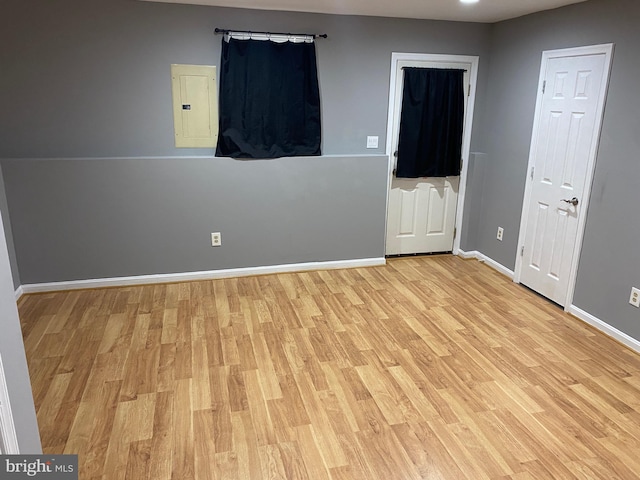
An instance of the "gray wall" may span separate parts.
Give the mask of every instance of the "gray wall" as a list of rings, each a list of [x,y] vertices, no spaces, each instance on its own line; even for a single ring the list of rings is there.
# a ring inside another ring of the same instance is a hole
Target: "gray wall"
[[[212,154],[213,150],[176,149],[173,145],[173,125],[171,105],[170,63],[219,64],[221,37],[213,34],[214,27],[279,31],[323,32],[330,36],[317,42],[319,78],[321,88],[325,154],[383,153],[386,129],[391,52],[453,53],[486,56],[490,26],[477,24],[274,12],[141,2],[130,0],[30,0],[4,0],[0,19],[0,60],[4,70],[0,80],[0,131],[3,137],[0,147],[0,158],[118,157]],[[372,151],[365,149],[367,135],[380,135],[380,149]]]
[[[482,198],[484,187],[484,172],[486,168],[487,160],[487,155],[479,152],[471,152],[469,158],[469,163],[467,171],[467,180],[464,210],[464,227],[461,234],[461,249],[466,252],[476,250],[476,241],[480,227],[480,222],[482,210]]]
[[[385,149],[391,52],[448,53],[481,56],[476,116],[482,112],[491,26],[478,24],[274,12],[151,3],[126,0],[37,0],[29,2],[5,0],[7,15],[0,16],[0,60],[5,73],[0,78],[0,148],[21,283],[29,283],[319,261],[383,257],[387,163]],[[323,157],[258,161],[184,157],[213,155],[213,149],[178,149],[174,148],[169,69],[171,63],[218,64],[221,38],[212,34],[215,27],[256,30],[328,33],[329,38],[317,41],[323,124]],[[210,231],[222,231],[223,247],[213,249],[208,242]],[[379,135],[379,149],[366,150],[366,135]],[[473,132],[472,149],[480,148],[481,133]]]
[[[21,284],[14,243],[12,230],[10,220],[9,210],[6,196],[4,179],[1,167],[0,165],[0,213],[2,217],[4,229],[3,230],[7,245],[12,278],[14,289],[17,289]]]
[[[8,193],[19,214],[13,216],[13,228],[20,265],[21,279],[24,284],[54,281],[194,271],[306,262],[380,257],[384,255],[384,222],[387,156],[372,156],[287,158],[264,161],[248,161],[218,158],[23,160],[6,160],[3,165]],[[222,247],[211,247],[210,232],[222,232]]]
[[[492,126],[486,137],[487,159],[485,167],[476,248],[509,268],[514,268],[541,57],[542,50],[614,42],[615,50],[608,97],[575,294],[574,304],[635,338],[640,339],[640,311],[628,304],[631,286],[640,286],[640,256],[634,250],[640,240],[640,224],[637,213],[640,197],[638,182],[640,175],[640,97],[636,94],[640,72],[640,28],[640,4],[634,0],[591,0],[586,2],[497,24],[493,32],[486,117]],[[498,225],[505,228],[504,242],[497,242],[495,238]]]

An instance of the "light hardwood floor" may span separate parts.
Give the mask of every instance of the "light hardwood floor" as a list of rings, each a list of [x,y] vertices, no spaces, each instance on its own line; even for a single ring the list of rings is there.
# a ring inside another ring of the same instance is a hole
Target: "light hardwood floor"
[[[176,284],[25,295],[19,306],[44,452],[79,454],[80,479],[176,480],[239,479],[379,480],[432,479],[640,479],[640,356],[480,263],[449,256],[393,259],[384,267],[285,274]]]

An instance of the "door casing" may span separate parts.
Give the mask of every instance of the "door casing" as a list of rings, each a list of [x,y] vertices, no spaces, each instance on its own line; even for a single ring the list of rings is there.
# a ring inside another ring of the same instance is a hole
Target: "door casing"
[[[393,152],[394,148],[392,134],[393,129],[396,95],[395,95],[397,83],[399,79],[397,73],[399,61],[421,61],[446,64],[457,63],[471,64],[470,81],[470,88],[466,113],[462,149],[462,166],[460,177],[455,226],[457,233],[454,239],[453,254],[457,255],[460,249],[460,235],[462,227],[464,202],[465,196],[470,148],[476,92],[479,57],[459,55],[402,53],[393,52],[391,62],[389,99],[388,120],[386,139],[386,152],[388,159],[387,192],[385,224],[385,253],[386,251],[386,232],[388,227],[389,199],[394,161],[393,160]]]
[[[20,453],[19,449],[17,436],[7,388],[2,358],[0,356],[0,455],[15,455]]]
[[[523,259],[521,252],[524,245],[532,193],[532,183],[529,179],[529,174],[535,163],[535,158],[537,138],[542,119],[541,114],[543,99],[543,91],[546,69],[546,63],[550,58],[605,54],[604,77],[596,114],[596,123],[587,165],[584,191],[583,196],[580,200],[583,214],[578,217],[577,235],[574,247],[566,299],[564,305],[565,311],[569,311],[573,301],[579,261],[584,235],[587,214],[591,192],[598,148],[610,75],[614,43],[545,51],[542,55],[534,120],[527,171],[526,184],[521,219],[514,277],[515,283],[520,283],[523,266]]]

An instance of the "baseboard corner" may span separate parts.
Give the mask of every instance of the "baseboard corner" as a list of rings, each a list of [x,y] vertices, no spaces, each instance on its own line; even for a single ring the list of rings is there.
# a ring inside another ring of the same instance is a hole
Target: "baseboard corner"
[[[480,252],[476,251],[465,251],[459,248],[456,254],[456,255],[466,260],[471,259],[478,259],[480,254]]]
[[[477,259],[480,263],[485,263],[492,268],[502,274],[513,280],[515,276],[514,272],[491,258],[482,253],[478,251],[472,251],[466,252],[462,250],[458,250],[458,256],[464,259]]]

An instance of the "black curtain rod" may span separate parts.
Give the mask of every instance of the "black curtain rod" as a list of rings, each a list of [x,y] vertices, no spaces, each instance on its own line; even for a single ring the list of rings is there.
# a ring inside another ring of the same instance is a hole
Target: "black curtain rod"
[[[430,67],[418,67],[404,66],[400,68],[403,70],[407,68],[411,68],[426,69],[430,68],[440,70],[457,70],[465,72],[469,71],[465,69],[448,68]]]
[[[238,30],[234,30],[215,28],[215,33],[218,34],[237,33],[265,35],[270,35],[289,36],[293,37],[298,36],[303,36],[315,38],[328,38],[328,34],[317,34],[295,33],[271,32],[250,31]]]

